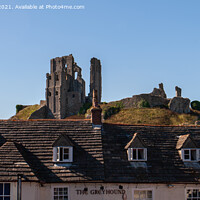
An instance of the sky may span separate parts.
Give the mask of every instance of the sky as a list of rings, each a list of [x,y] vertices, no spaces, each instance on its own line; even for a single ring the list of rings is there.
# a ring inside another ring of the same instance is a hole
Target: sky
[[[182,87],[182,96],[195,100],[200,100],[199,82],[200,66],[200,0],[0,0],[0,6],[0,86],[1,95],[0,102],[0,119],[7,119],[15,114],[15,106],[18,104],[29,105],[38,104],[40,100],[45,99],[46,73],[50,73],[50,59],[67,55],[73,54],[75,61],[82,69],[82,73],[83,77],[86,82],[86,94],[88,94],[89,88],[90,58],[95,57],[101,60],[102,68],[102,101],[107,102],[129,97],[136,94],[149,93],[162,82],[168,97],[171,98],[175,96],[175,86]],[[46,9],[46,5],[52,5],[78,6],[82,5],[85,9]],[[43,5],[45,9],[17,9],[22,5],[34,5],[39,6]],[[9,5],[11,9],[4,9],[5,5]]]

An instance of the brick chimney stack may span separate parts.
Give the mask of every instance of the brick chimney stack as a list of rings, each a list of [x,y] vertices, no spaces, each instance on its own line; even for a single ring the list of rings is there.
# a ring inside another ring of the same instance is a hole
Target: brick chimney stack
[[[91,121],[93,125],[97,127],[102,125],[102,121],[101,118],[102,118],[101,116],[102,110],[98,104],[97,90],[93,90],[93,94],[92,105],[93,106],[91,110]]]

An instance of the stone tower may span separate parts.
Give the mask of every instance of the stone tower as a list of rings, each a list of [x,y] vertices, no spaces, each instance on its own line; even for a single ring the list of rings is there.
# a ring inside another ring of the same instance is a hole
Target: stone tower
[[[85,82],[82,78],[81,72],[81,68],[75,63],[72,55],[67,56],[59,57],[51,59],[51,66],[50,75],[48,72],[46,78],[46,98],[47,106],[51,111],[55,118],[62,119],[73,114],[77,114],[81,107],[85,101]]]
[[[91,102],[92,102],[93,90],[96,90],[97,92],[97,97],[98,103],[101,103],[102,89],[102,84],[101,69],[101,65],[100,60],[97,59],[97,58],[93,58],[91,59],[90,72],[90,91],[89,95],[88,95]]]

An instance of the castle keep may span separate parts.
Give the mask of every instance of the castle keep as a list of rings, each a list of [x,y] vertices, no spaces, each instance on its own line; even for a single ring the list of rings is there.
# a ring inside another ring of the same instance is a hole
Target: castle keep
[[[102,87],[101,82],[102,84],[101,71],[101,64],[99,59],[93,58],[91,59],[90,76],[90,92],[87,98],[85,95],[85,82],[83,78],[81,73],[82,69],[75,63],[72,54],[68,56],[58,57],[51,60],[50,73],[51,74],[47,73],[46,80],[46,102],[47,106],[50,110],[56,119],[62,119],[68,116],[72,115],[77,114],[81,107],[86,101],[91,102],[92,100],[92,92],[94,89],[97,90],[98,102],[101,102]]]

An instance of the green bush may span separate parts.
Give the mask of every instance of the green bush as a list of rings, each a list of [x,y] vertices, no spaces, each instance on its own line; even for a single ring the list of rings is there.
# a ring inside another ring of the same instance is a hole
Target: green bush
[[[103,111],[103,117],[104,119],[108,119],[110,117],[114,114],[117,114],[123,107],[123,103],[121,102],[117,102],[115,106],[108,107],[108,108]]]
[[[16,105],[16,114],[25,107],[22,106],[24,105],[18,105],[20,104]]]
[[[192,109],[200,111],[200,102],[196,100],[194,101],[192,101],[191,104]]]
[[[118,107],[118,108],[122,109],[124,106],[122,101],[118,101],[120,102],[116,102],[116,107]]]
[[[85,114],[87,111],[92,105],[92,103],[88,102],[84,104],[80,109],[78,114],[80,115],[81,114]]]
[[[143,99],[144,100],[142,100],[138,103],[138,107],[141,108],[150,108],[150,106],[149,102]]]

